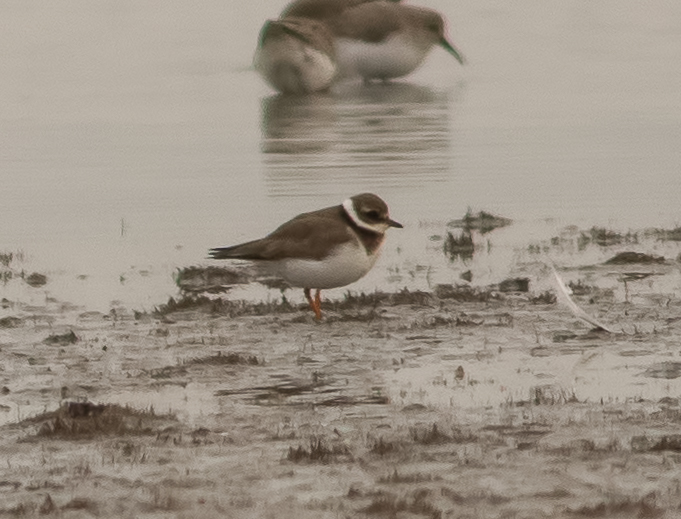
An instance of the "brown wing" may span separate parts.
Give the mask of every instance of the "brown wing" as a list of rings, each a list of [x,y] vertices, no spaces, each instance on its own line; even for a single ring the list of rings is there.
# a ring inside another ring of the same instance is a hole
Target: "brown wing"
[[[209,253],[211,258],[218,259],[277,260],[288,257],[298,257],[319,260],[326,256],[329,244],[339,244],[353,239],[353,235],[346,222],[346,217],[341,205],[309,213],[304,213],[283,224],[265,238],[248,242],[235,246],[211,249]]]
[[[406,9],[402,4],[382,1],[374,1],[360,4],[345,10],[338,16],[328,22],[336,36],[357,39],[373,43],[377,43],[383,41],[392,33],[400,28],[402,24],[398,11]]]
[[[276,260],[288,257],[300,257],[319,260],[324,258],[328,254],[329,245],[340,244],[353,239],[353,235],[346,222],[346,215],[340,206],[334,207],[300,215],[282,225],[267,237],[268,242],[263,253],[264,259]]]
[[[319,20],[326,20],[338,16],[343,12],[360,4],[377,1],[386,1],[384,0],[294,0],[281,12],[281,18],[292,16],[309,18]]]

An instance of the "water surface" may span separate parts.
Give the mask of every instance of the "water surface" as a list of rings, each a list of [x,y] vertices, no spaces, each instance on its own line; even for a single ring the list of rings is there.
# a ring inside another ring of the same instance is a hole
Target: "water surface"
[[[116,302],[147,309],[174,293],[172,274],[178,266],[206,263],[206,249],[263,235],[296,213],[336,203],[357,192],[375,191],[388,201],[394,218],[405,224],[405,230],[392,232],[378,268],[353,288],[370,290],[408,284],[410,275],[394,278],[394,271],[424,265],[438,270],[442,280],[458,279],[459,266],[450,266],[428,236],[444,232],[444,222],[461,217],[468,207],[495,212],[516,220],[515,228],[498,238],[500,259],[489,264],[501,276],[513,248],[534,237],[549,235],[564,225],[609,225],[620,229],[678,225],[681,152],[681,68],[681,6],[676,2],[519,2],[419,2],[445,13],[453,39],[470,62],[462,68],[441,48],[433,51],[424,67],[407,79],[388,85],[343,84],[329,94],[290,99],[272,93],[250,66],[259,25],[279,12],[286,2],[205,2],[198,6],[179,2],[66,2],[5,2],[0,8],[0,96],[3,100],[0,121],[0,252],[20,252],[15,269],[47,273],[50,282],[39,291],[4,285],[4,297],[27,300],[52,296],[104,310]]]

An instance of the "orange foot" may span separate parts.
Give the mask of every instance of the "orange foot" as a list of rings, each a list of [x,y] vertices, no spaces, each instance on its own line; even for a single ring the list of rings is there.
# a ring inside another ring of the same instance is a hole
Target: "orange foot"
[[[321,290],[317,288],[314,300],[312,299],[311,294],[311,289],[305,287],[304,292],[305,296],[312,310],[314,311],[316,320],[320,321],[322,316],[321,313],[321,299],[320,294]]]

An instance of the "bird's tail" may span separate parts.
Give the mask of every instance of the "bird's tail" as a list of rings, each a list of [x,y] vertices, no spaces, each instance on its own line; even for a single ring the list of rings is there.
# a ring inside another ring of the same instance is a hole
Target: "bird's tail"
[[[263,255],[263,249],[261,239],[252,241],[232,246],[213,248],[209,250],[209,257],[212,259],[232,259],[257,260],[266,259]]]
[[[229,247],[223,247],[213,248],[208,251],[209,258],[214,259],[238,259],[243,256],[238,252],[238,247],[231,246]]]

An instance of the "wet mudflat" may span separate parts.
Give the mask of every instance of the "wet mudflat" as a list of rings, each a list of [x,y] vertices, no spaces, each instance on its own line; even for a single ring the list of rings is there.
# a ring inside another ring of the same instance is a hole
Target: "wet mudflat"
[[[597,245],[603,258],[623,258],[622,251],[653,250],[659,255],[629,256],[630,263],[584,261],[588,247],[564,236],[529,246],[515,268],[517,274],[530,273],[530,282],[490,286],[440,285],[429,291],[409,290],[348,296],[326,302],[321,324],[304,305],[287,302],[251,303],[187,296],[146,313],[123,308],[104,314],[50,300],[35,306],[20,305],[0,325],[2,360],[2,448],[6,461],[0,468],[0,517],[122,517],[677,517],[681,504],[681,408],[679,397],[681,387],[679,269],[672,251],[679,243],[654,241],[647,245],[609,236],[617,242]],[[543,248],[583,258],[561,272],[579,305],[614,332],[595,331],[575,318],[544,282],[550,269],[535,258]],[[593,229],[573,236],[594,242],[605,236]]]
[[[273,94],[250,67],[259,28],[288,2],[230,2],[117,2],[115,8],[75,0],[57,3],[3,3],[1,94],[6,106],[0,121],[2,183],[0,249],[0,517],[673,517],[679,515],[679,300],[679,231],[627,233],[626,228],[678,225],[679,161],[679,3],[662,1],[653,9],[641,2],[563,3],[418,2],[442,12],[470,64],[460,68],[442,51],[403,83],[340,85],[329,94],[292,99]],[[405,229],[391,235],[380,263],[343,298],[341,290],[328,295],[324,322],[315,324],[299,293],[281,292],[206,267],[206,250],[262,236],[297,213],[333,204],[364,190],[381,194]],[[557,300],[552,261],[584,310],[615,333],[593,332]],[[485,224],[466,234],[468,207],[510,217],[514,223],[488,238]],[[547,226],[579,225],[542,240]],[[177,268],[184,269],[182,295],[172,281]],[[241,288],[223,291],[221,284],[241,282]]]

